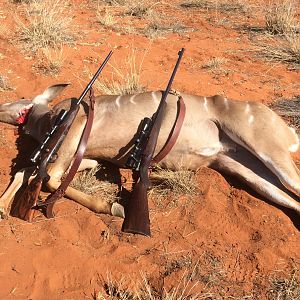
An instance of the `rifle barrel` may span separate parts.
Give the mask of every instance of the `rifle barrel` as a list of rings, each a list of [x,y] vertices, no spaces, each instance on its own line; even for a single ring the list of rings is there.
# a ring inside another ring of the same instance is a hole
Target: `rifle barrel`
[[[178,53],[178,59],[174,68],[171,76],[169,82],[165,91],[166,94],[168,94],[171,88],[172,82],[173,84],[174,78],[175,76],[181,60],[185,50],[183,47]]]
[[[178,53],[178,59],[174,68],[171,76],[165,91],[164,92],[161,100],[160,105],[162,105],[164,101],[165,101],[170,90],[175,76],[181,60],[185,50],[183,47]]]
[[[86,95],[91,88],[93,84],[96,80],[99,75],[106,64],[110,58],[113,53],[113,51],[111,50],[99,68],[91,80],[82,93],[78,99],[76,105],[79,105]]]

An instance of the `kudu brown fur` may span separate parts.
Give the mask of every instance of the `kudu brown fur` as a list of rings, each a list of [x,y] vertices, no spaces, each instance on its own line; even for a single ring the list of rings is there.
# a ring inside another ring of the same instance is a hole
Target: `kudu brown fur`
[[[172,169],[185,168],[195,170],[204,166],[208,166],[225,173],[236,176],[244,181],[254,190],[271,201],[294,210],[300,214],[300,180],[299,173],[289,153],[298,150],[299,141],[295,131],[289,127],[285,123],[278,115],[262,104],[253,102],[245,102],[229,100],[222,96],[204,97],[182,94],[186,107],[186,116],[177,142],[167,157],[161,162],[162,166]],[[97,160],[106,160],[120,167],[124,167],[127,158],[136,132],[140,122],[146,116],[151,117],[157,108],[162,92],[147,92],[142,94],[119,96],[96,96],[95,113],[95,119],[84,158],[79,169],[91,168],[97,165]],[[72,99],[60,102],[50,110],[47,104],[68,85],[62,84],[49,87],[43,93],[32,100],[21,100],[11,103],[0,105],[0,121],[18,126],[17,118],[28,113],[26,123],[22,125],[26,133],[34,137],[40,143],[52,120],[49,116],[55,116],[62,108],[69,109]],[[59,186],[62,176],[69,167],[79,141],[80,136],[85,124],[86,116],[85,106],[82,105],[76,119],[59,151],[57,160],[49,165],[48,171],[50,178],[46,185],[51,192]],[[108,203],[105,199],[99,199],[68,186],[65,196],[98,213],[105,213],[124,217],[124,209],[119,203]],[[157,152],[163,146],[175,121],[177,110],[177,96],[170,94],[167,99],[167,107],[157,145]],[[2,216],[6,215],[10,204],[17,191],[23,183],[29,179],[30,172],[25,169],[17,173],[14,180],[0,199],[0,209]]]

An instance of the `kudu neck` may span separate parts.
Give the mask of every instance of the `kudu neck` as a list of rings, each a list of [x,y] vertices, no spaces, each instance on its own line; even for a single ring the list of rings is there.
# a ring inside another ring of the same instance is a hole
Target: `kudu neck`
[[[29,134],[31,136],[36,140],[39,142],[42,142],[46,133],[50,130],[52,122],[51,120],[52,118],[50,109],[46,106],[42,105],[34,105],[28,115],[27,121],[26,122],[23,126],[23,131],[24,129],[25,134]]]

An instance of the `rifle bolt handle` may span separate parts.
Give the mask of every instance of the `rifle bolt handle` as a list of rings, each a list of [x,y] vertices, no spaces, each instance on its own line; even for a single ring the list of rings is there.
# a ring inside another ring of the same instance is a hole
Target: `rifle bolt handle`
[[[55,153],[56,154],[51,155],[51,157],[49,161],[49,163],[51,163],[55,162],[58,157],[59,156]]]

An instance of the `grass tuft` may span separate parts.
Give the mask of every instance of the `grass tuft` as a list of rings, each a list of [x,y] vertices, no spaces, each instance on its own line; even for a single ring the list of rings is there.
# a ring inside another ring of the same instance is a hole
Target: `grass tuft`
[[[285,34],[282,38],[278,38],[272,37],[266,42],[261,45],[258,50],[259,56],[264,59],[271,61],[277,61],[286,63],[290,64],[295,67],[300,66],[300,35],[295,33]]]
[[[265,14],[265,23],[266,29],[269,33],[274,34],[289,34],[295,31],[296,23],[295,17],[296,11],[296,2],[288,0],[280,1],[276,1],[271,3],[266,7]]]
[[[211,1],[203,0],[188,0],[181,3],[180,4],[181,7],[188,9],[192,9],[196,8],[203,9],[210,9],[214,6],[213,5]]]
[[[126,11],[125,14],[136,17],[141,18],[142,18],[148,15],[152,12],[153,1],[139,0],[132,0],[128,1],[125,1],[125,7]]]
[[[143,92],[147,89],[140,83],[141,69],[143,61],[141,62],[139,66],[137,65],[135,52],[133,50],[130,55],[128,55],[125,61],[124,68],[115,67],[111,65],[113,69],[112,76],[110,80],[105,79],[103,80],[96,80],[95,85],[96,90],[103,94],[108,95],[119,95],[134,94]]]
[[[151,179],[154,185],[154,189],[159,193],[164,192],[172,192],[177,195],[192,195],[196,194],[198,189],[197,184],[195,177],[195,172],[188,170],[181,169],[183,170],[173,171],[168,169],[164,169],[157,167],[154,172],[151,173]]]
[[[193,270],[191,274],[188,270],[184,270],[183,274],[176,285],[168,289],[164,287],[159,293],[149,283],[145,275],[142,275],[142,284],[139,291],[137,293],[137,299],[142,300],[154,300],[158,299],[167,300],[189,300],[210,299],[204,296],[197,292],[194,291],[198,284],[198,281],[193,282]]]
[[[176,20],[171,20],[170,18],[166,19],[164,19],[161,17],[156,17],[158,18],[154,18],[150,21],[149,25],[142,29],[141,32],[142,34],[151,39],[154,39],[168,35],[173,33],[182,34],[192,30],[183,25],[180,21]]]
[[[31,2],[35,1],[37,0],[13,0],[14,3],[26,3],[27,4]]]
[[[269,300],[296,300],[300,299],[300,285],[299,270],[295,269],[291,272],[291,274],[289,278],[276,276],[271,279],[271,286],[268,292],[269,292],[268,297]]]
[[[197,263],[196,266],[190,270],[185,270],[182,275],[179,279],[176,285],[170,288],[164,287],[159,290],[153,286],[151,284],[145,274],[141,274],[141,280],[134,284],[136,287],[132,289],[127,288],[128,282],[125,281],[124,277],[119,280],[113,280],[111,276],[109,276],[107,282],[104,283],[104,293],[100,292],[95,295],[93,299],[100,300],[158,300],[156,299],[165,300],[189,300],[212,299],[209,297],[213,296],[209,293],[202,293],[196,292],[196,288],[198,284],[198,280],[194,280],[194,274],[197,267]]]
[[[272,103],[270,107],[274,110],[295,128],[299,131],[300,129],[300,97],[296,97],[296,98],[291,100],[289,99],[283,99]]]
[[[44,74],[49,75],[58,75],[61,70],[64,63],[64,57],[63,48],[57,49],[43,48],[40,54],[37,62],[34,67],[36,70],[40,71]]]
[[[95,295],[94,299],[97,300],[110,300],[108,299],[115,300],[131,300],[136,299],[132,291],[131,291],[126,287],[128,284],[124,276],[120,278],[122,279],[116,280],[113,279],[111,274],[109,274],[108,273],[106,282],[104,282],[103,286],[104,292],[99,292]]]
[[[0,75],[0,91],[8,91],[13,90],[13,88],[10,84],[7,77],[6,77],[2,75]]]
[[[136,17],[141,18],[147,15],[152,9],[152,7],[159,3],[152,0],[106,0],[103,2],[113,6],[121,7],[125,10],[124,14]]]
[[[8,28],[5,24],[1,23],[0,24],[0,39],[9,39],[11,35],[11,31],[10,28]]]
[[[100,1],[102,2],[109,5],[114,6],[121,6],[125,5],[128,0],[102,0],[104,1]]]
[[[244,13],[248,12],[249,8],[245,1],[237,0],[232,1],[230,0],[223,1],[203,0],[187,0],[181,3],[180,2],[180,7],[182,7],[186,9],[200,9],[213,10],[221,12],[233,12]]]
[[[23,42],[27,45],[27,49],[34,52],[41,48],[52,47],[56,47],[57,45],[66,44],[74,41],[75,37],[71,23],[71,17],[67,15],[67,10],[69,7],[68,1],[56,0],[49,0],[41,1],[35,0],[30,3],[26,9],[27,21],[23,22],[18,18],[16,19],[18,26],[19,36],[19,40]]]
[[[215,57],[205,62],[202,66],[202,68],[214,74],[228,74],[228,71],[225,70],[221,67],[228,61],[224,58],[222,57]]]
[[[94,194],[98,193],[102,195],[106,198],[108,202],[112,203],[116,201],[116,197],[118,190],[118,189],[117,185],[105,180],[101,181],[97,179],[96,174],[101,168],[101,166],[98,166],[92,169],[83,171],[71,182],[71,186],[85,193],[90,194]]]
[[[116,21],[113,14],[106,9],[104,11],[100,8],[102,7],[98,7],[96,14],[96,17],[99,23],[104,26],[108,26],[108,27],[113,25],[116,24]]]

